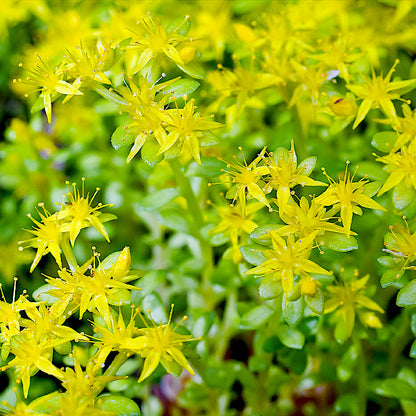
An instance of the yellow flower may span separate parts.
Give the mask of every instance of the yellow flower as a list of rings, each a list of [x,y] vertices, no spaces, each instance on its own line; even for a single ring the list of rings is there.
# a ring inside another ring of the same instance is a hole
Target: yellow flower
[[[317,231],[296,241],[292,235],[288,236],[286,241],[275,231],[270,231],[272,243],[272,248],[261,252],[268,259],[258,266],[246,272],[246,274],[264,276],[270,275],[277,280],[280,280],[284,292],[286,296],[286,300],[293,288],[294,280],[295,276],[306,277],[311,273],[331,275],[331,272],[329,272],[309,259],[310,253],[312,249],[314,239],[317,235]]]
[[[396,112],[392,100],[399,99],[400,97],[400,92],[393,93],[397,90],[416,86],[416,79],[401,81],[390,81],[392,75],[399,60],[396,61],[384,79],[382,73],[380,76],[376,76],[373,68],[372,73],[372,79],[365,77],[365,81],[364,84],[348,85],[347,86],[354,94],[363,100],[358,110],[357,116],[353,126],[353,130],[358,126],[372,107],[381,108],[386,115],[393,120],[397,120]]]
[[[227,163],[227,169],[233,168],[235,170],[225,170],[227,174],[231,176],[233,184],[226,194],[226,199],[233,199],[233,205],[236,200],[240,201],[242,208],[242,212],[245,212],[246,196],[246,190],[249,196],[256,199],[265,205],[271,210],[271,206],[267,200],[263,191],[259,184],[263,176],[267,174],[269,170],[267,166],[257,166],[259,162],[263,160],[263,156],[267,148],[263,148],[256,158],[248,165],[244,157],[244,164],[238,162],[236,156],[232,156],[236,161],[232,163]],[[242,153],[242,148],[240,145],[239,149]]]
[[[138,381],[139,383],[151,375],[156,368],[161,363],[168,373],[175,372],[175,368],[178,364],[194,376],[194,371],[187,361],[180,348],[184,342],[193,340],[192,335],[182,335],[175,332],[177,328],[188,317],[184,316],[176,326],[172,328],[171,321],[173,310],[173,304],[172,306],[168,323],[158,325],[152,320],[153,327],[149,327],[144,319],[143,320],[147,327],[137,330],[139,336],[125,341],[122,343],[121,347],[139,354],[145,359],[143,369]],[[147,314],[151,315],[149,309]]]
[[[263,204],[256,202],[246,205],[246,209],[244,213],[241,204],[231,205],[216,207],[218,213],[222,221],[209,232],[213,234],[218,234],[222,233],[228,236],[231,242],[233,250],[233,262],[238,263],[242,258],[239,248],[239,239],[245,234],[251,233],[258,225],[252,220],[256,212],[263,207]]]
[[[36,304],[31,307],[26,309],[26,313],[29,319],[23,321],[21,326],[28,328],[38,342],[42,340],[53,340],[57,339],[62,341],[62,343],[74,340],[76,341],[80,340],[87,341],[88,338],[69,327],[62,325],[65,320],[63,316],[56,317],[49,312],[51,311],[42,304],[36,306]]]
[[[376,160],[385,164],[385,169],[390,175],[378,193],[379,196],[394,187],[400,184],[406,187],[416,189],[416,140],[413,140],[408,146],[402,145],[400,152],[395,153],[393,152],[385,156],[376,158]]]
[[[19,334],[14,336],[10,341],[11,351],[15,356],[8,364],[0,369],[1,372],[14,367],[17,379],[22,381],[23,387],[24,397],[27,397],[30,384],[30,378],[37,369],[54,376],[59,379],[62,379],[62,372],[52,364],[52,353],[53,347],[58,346],[66,341],[59,339],[52,340],[45,340],[38,343],[33,335],[31,331],[24,330]]]
[[[110,304],[120,306],[130,302],[131,296],[129,290],[139,290],[139,288],[123,282],[137,278],[128,276],[120,272],[117,262],[113,265],[111,269],[104,269],[100,263],[98,266],[89,267],[93,259],[91,260],[73,272],[70,272],[65,269],[59,272],[60,279],[47,278],[47,282],[58,289],[49,291],[52,295],[63,299],[57,309],[52,309],[53,313],[63,312],[67,306],[72,301],[79,309],[79,314],[80,320],[87,310],[97,313],[101,316],[109,327],[111,327],[111,313]],[[91,271],[89,276],[84,274],[88,269]],[[94,259],[99,257],[99,253],[95,253]],[[115,271],[118,279],[113,276]],[[123,255],[122,252],[119,257]]]
[[[127,163],[129,163],[132,159],[140,150],[152,134],[161,145],[162,138],[166,136],[164,128],[162,125],[166,120],[167,116],[164,108],[169,98],[169,92],[167,89],[171,84],[179,79],[179,77],[162,83],[158,83],[151,86],[145,78],[139,78],[137,86],[130,78],[126,83],[126,87],[121,87],[120,92],[127,104],[121,106],[121,111],[129,113],[129,119],[126,124],[121,127],[125,130],[125,135],[130,134],[135,136],[134,143],[128,156]],[[156,102],[155,96],[159,93],[165,96]]]
[[[106,360],[111,351],[120,350],[123,343],[133,337],[136,328],[135,324],[135,320],[138,310],[132,312],[129,323],[126,325],[123,318],[123,314],[120,312],[117,320],[112,314],[110,317],[112,325],[111,326],[111,330],[94,322],[94,329],[98,336],[93,338],[97,340],[95,344],[98,348],[98,351],[93,358],[96,366],[100,367]]]
[[[104,205],[99,203],[94,207],[91,206],[94,199],[100,188],[96,188],[95,192],[90,199],[88,193],[85,197],[84,184],[85,178],[82,178],[82,185],[81,192],[77,189],[75,183],[72,184],[73,190],[67,193],[69,200],[64,204],[63,204],[61,209],[56,215],[59,220],[65,220],[65,224],[61,225],[61,231],[69,232],[70,239],[72,247],[81,229],[92,225],[98,232],[102,234],[107,241],[109,241],[108,235],[102,223],[116,218],[114,215],[102,214],[99,210],[106,206],[112,206],[112,204],[108,204]],[[69,185],[69,181],[66,181],[67,185]]]
[[[408,269],[416,269],[416,266],[406,266],[410,263],[414,262],[416,259],[416,231],[411,233],[408,225],[406,221],[406,227],[401,224],[396,224],[390,227],[391,234],[386,235],[385,239],[385,243],[386,249],[382,250],[388,252],[397,258],[397,257],[405,259],[404,265],[401,267]]]
[[[227,112],[234,112],[232,119],[241,114],[245,107],[256,108],[264,108],[264,102],[260,98],[256,97],[257,92],[276,84],[278,78],[271,74],[260,71],[256,71],[254,67],[254,60],[252,59],[251,64],[251,68],[247,70],[235,59],[233,70],[227,69],[218,64],[219,70],[210,73],[207,78],[216,90],[220,98],[218,101],[220,102],[229,97],[234,97],[232,109],[229,104]]]
[[[329,297],[325,304],[325,313],[330,313],[336,310],[339,320],[346,328],[348,337],[351,336],[354,326],[356,312],[365,326],[376,327],[382,326],[378,317],[363,310],[367,309],[379,313],[384,313],[384,310],[375,302],[362,293],[369,278],[369,274],[362,278],[351,282],[345,282],[341,285],[337,286],[328,286],[326,290],[329,294]]]
[[[82,95],[82,92],[80,91],[76,87],[62,79],[64,73],[63,69],[52,69],[49,64],[42,60],[38,54],[37,57],[39,62],[33,70],[31,70],[23,82],[33,87],[33,91],[40,91],[40,97],[43,101],[43,105],[47,116],[48,122],[51,123],[51,104],[52,100],[56,99],[58,95],[56,94],[77,95]]]
[[[351,226],[353,214],[362,215],[362,211],[360,206],[367,208],[376,209],[386,211],[386,209],[376,202],[372,200],[368,194],[369,188],[364,186],[370,181],[363,179],[353,183],[354,174],[352,178],[347,171],[348,166],[350,162],[347,160],[347,166],[344,174],[344,178],[340,179],[338,183],[333,180],[324,172],[330,182],[329,186],[326,191],[315,199],[316,203],[326,206],[334,205],[334,209],[341,211],[341,217],[347,237],[350,237],[351,233]]]
[[[174,30],[170,31],[157,20],[153,20],[151,16],[147,16],[138,22],[139,32],[132,30],[135,37],[130,45],[130,48],[139,50],[140,56],[133,70],[133,73],[140,71],[150,60],[158,57],[158,55],[162,54],[172,60],[178,65],[185,65],[176,47],[182,43],[191,41],[187,37],[179,35],[180,27],[176,27]],[[188,21],[189,16],[186,16],[184,20],[183,25]]]
[[[111,376],[99,375],[99,371],[101,371],[101,366],[96,366],[93,360],[93,357],[86,363],[85,370],[82,369],[78,355],[78,351],[75,347],[70,357],[74,358],[74,368],[66,367],[64,372],[62,370],[62,386],[66,389],[65,396],[74,399],[75,405],[89,406],[93,407],[96,398],[94,391],[97,387],[101,388],[109,382],[125,378],[125,376]],[[91,414],[101,414],[100,412],[94,413]],[[80,414],[85,414],[81,412]]]
[[[14,284],[13,299],[12,303],[7,303],[1,283],[0,285],[0,292],[3,299],[0,303],[0,321],[1,337],[3,342],[2,349],[2,357],[5,361],[3,354],[8,354],[8,351],[4,350],[5,345],[9,343],[11,337],[19,333],[20,332],[22,317],[21,319],[20,311],[24,311],[38,305],[38,303],[28,301],[26,295],[20,295],[16,301],[15,296],[17,278],[14,278]]]
[[[322,182],[314,180],[309,177],[316,163],[316,157],[311,157],[306,159],[298,165],[293,139],[291,142],[291,149],[279,148],[264,159],[268,170],[269,175],[266,179],[269,188],[274,188],[277,192],[277,204],[279,208],[279,212],[283,213],[290,199],[290,189],[297,185],[306,186],[325,186],[326,184]]]
[[[307,236],[318,231],[317,235],[322,235],[326,231],[343,234],[346,233],[345,229],[328,221],[333,218],[332,216],[332,212],[327,210],[321,205],[317,203],[315,198],[312,200],[310,206],[307,199],[304,195],[300,200],[299,205],[292,200],[292,202],[287,204],[284,212],[279,213],[280,217],[286,224],[275,231],[280,235],[295,235],[299,237]],[[351,232],[354,236],[357,233]]]
[[[30,268],[30,272],[33,272],[40,260],[42,256],[50,252],[55,259],[59,267],[62,268],[61,255],[61,250],[60,245],[62,241],[62,226],[56,213],[51,215],[45,208],[43,203],[38,204],[43,210],[42,214],[38,209],[38,213],[41,219],[40,222],[36,220],[29,213],[28,216],[38,227],[28,231],[36,236],[35,237],[27,240],[19,241],[20,249],[29,247],[33,247],[37,249],[35,257]]]
[[[188,101],[183,109],[178,108],[167,110],[166,126],[165,128],[168,133],[162,132],[161,142],[161,146],[159,150],[158,154],[162,154],[176,145],[180,151],[184,145],[196,162],[201,166],[199,137],[201,136],[203,131],[219,128],[223,126],[222,124],[203,118],[200,114],[195,112],[194,99]]]

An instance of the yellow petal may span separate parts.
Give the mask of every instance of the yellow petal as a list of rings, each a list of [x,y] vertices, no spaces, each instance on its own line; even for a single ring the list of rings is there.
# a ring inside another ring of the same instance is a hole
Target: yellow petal
[[[143,381],[145,379],[150,376],[157,367],[160,361],[161,357],[161,353],[159,352],[155,352],[153,353],[152,353],[145,359],[142,371],[140,377],[138,381],[139,383]]]

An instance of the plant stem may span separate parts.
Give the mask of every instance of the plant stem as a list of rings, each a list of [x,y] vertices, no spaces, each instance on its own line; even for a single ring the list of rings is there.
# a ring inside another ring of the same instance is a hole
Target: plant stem
[[[235,289],[230,292],[227,298],[225,307],[223,324],[218,334],[216,345],[216,349],[215,356],[217,360],[222,361],[224,357],[226,350],[229,345],[229,341],[233,333],[234,326],[233,324],[236,313],[237,298],[237,294]]]
[[[193,225],[193,234],[198,239],[205,264],[202,274],[202,280],[204,292],[205,294],[209,295],[211,289],[209,281],[209,276],[213,268],[213,251],[211,246],[207,240],[202,235],[200,231],[204,223],[202,212],[192,188],[188,177],[184,175],[182,168],[176,159],[171,159],[169,162],[176,180],[179,186],[181,194],[187,201],[188,211],[192,217]]]
[[[77,262],[69,242],[69,236],[64,236],[61,246],[62,251],[70,268],[71,271],[75,271],[78,266]]]
[[[399,363],[403,350],[411,339],[412,339],[412,335],[410,329],[410,320],[408,311],[404,308],[395,322],[396,333],[393,339],[391,340],[389,349],[390,351],[387,369],[388,373],[393,375],[397,373],[399,367]],[[398,319],[401,322],[397,322]]]
[[[117,372],[127,359],[128,357],[127,353],[121,352],[120,352],[114,359],[103,374],[103,376],[115,376]],[[95,387],[92,391],[93,395],[98,396],[105,387],[107,383],[102,384],[104,385],[99,385]]]
[[[359,404],[357,416],[366,416],[367,396],[367,386],[368,382],[367,369],[367,364],[365,354],[365,352],[363,348],[361,339],[354,333],[353,341],[357,349],[358,354],[357,371],[357,384],[358,406]]]

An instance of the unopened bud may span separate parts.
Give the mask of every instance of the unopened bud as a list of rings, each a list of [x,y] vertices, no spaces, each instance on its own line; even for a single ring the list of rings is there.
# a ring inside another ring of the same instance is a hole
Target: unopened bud
[[[131,260],[130,249],[126,246],[121,252],[118,257],[113,267],[112,275],[115,280],[121,280],[125,275],[129,269],[130,268]]]

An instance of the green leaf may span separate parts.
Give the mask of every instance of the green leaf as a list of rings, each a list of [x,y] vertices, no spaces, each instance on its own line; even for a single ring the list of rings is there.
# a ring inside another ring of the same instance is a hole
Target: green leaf
[[[179,394],[177,399],[178,403],[181,407],[188,408],[194,408],[209,403],[210,397],[209,392],[206,387],[204,383],[196,382],[191,380],[186,383],[185,387]],[[154,415],[154,412],[145,413],[149,415]],[[156,401],[160,404],[159,400]],[[163,410],[159,413],[162,414]]]
[[[307,353],[303,350],[291,349],[283,348],[278,351],[276,355],[278,361],[282,363],[290,369],[294,374],[301,375],[305,371],[308,361]]]
[[[305,342],[305,338],[302,332],[294,328],[284,325],[283,325],[278,328],[277,335],[280,340],[282,344],[289,348],[298,349],[302,349]]]
[[[407,283],[399,292],[397,296],[397,300],[396,302],[398,306],[405,307],[415,307],[416,305],[416,279]]]
[[[255,245],[246,245],[239,248],[243,257],[247,262],[253,265],[257,266],[261,264],[267,260],[265,256],[263,254],[261,248]]]
[[[201,375],[207,386],[211,388],[224,390],[228,390],[231,386],[234,381],[235,377],[233,367],[231,362],[221,362],[223,363],[211,365],[203,371]]]
[[[206,312],[197,319],[194,324],[192,331],[193,336],[196,337],[205,337],[208,333],[214,323],[215,315],[213,312]]]
[[[166,323],[168,319],[164,305],[162,300],[159,294],[152,292],[144,297],[141,303],[142,308],[141,309],[145,311],[149,310],[151,311],[151,315],[153,319],[156,323]],[[147,313],[144,315],[147,316]]]
[[[50,295],[49,291],[53,290],[57,290],[55,289],[57,288],[49,284],[46,284],[41,286],[33,292],[33,297],[36,301],[40,301],[45,302],[49,304],[53,304],[60,298]]]
[[[362,187],[363,191],[364,194],[370,197],[372,197],[377,194],[378,190],[379,191],[382,186],[382,182],[377,181],[373,181],[366,184]]]
[[[259,327],[267,321],[274,313],[273,309],[266,305],[259,305],[250,310],[244,314],[241,318],[240,323],[240,327],[245,330],[254,329]]]
[[[143,146],[141,150],[141,155],[143,160],[151,166],[155,166],[158,163],[163,159],[163,156],[158,154],[160,147],[156,140],[152,139],[149,139]]]
[[[402,260],[391,256],[382,256],[377,259],[378,263],[379,263],[384,266],[387,267],[391,268],[397,266],[401,261]]]
[[[384,132],[379,132],[374,135],[372,140],[371,143],[372,146],[381,151],[387,153],[391,151],[398,137],[396,132],[392,131],[382,131]]]
[[[269,224],[264,226],[260,226],[253,230],[251,234],[250,233],[250,238],[256,242],[256,243],[269,246],[270,244],[271,246],[271,238],[269,234],[271,230],[272,231],[278,230],[281,226],[282,225],[274,224]]]
[[[37,412],[46,414],[50,414],[60,409],[61,405],[60,403],[62,395],[58,392],[55,392],[42,396],[32,401],[30,405],[34,412],[38,413]]]
[[[334,334],[334,336],[336,340],[339,344],[342,344],[349,338],[348,329],[345,323],[341,318],[337,323],[335,327]]]
[[[116,251],[118,252],[114,252],[107,256],[100,264],[99,269],[107,270],[113,267],[113,266],[116,262],[121,252],[122,251]]]
[[[268,300],[273,299],[281,295],[283,292],[280,282],[273,278],[273,276],[269,275],[264,277],[261,282],[259,288],[259,293],[260,297],[264,300]]]
[[[162,95],[168,95],[170,98],[171,102],[173,98],[177,99],[185,97],[183,96],[191,94],[199,88],[200,84],[199,82],[192,79],[180,79],[169,85],[169,87],[159,93],[155,98],[157,101],[160,100]]]
[[[358,244],[356,239],[350,235],[349,239],[345,234],[341,234],[330,232],[325,232],[324,236],[319,240],[324,242],[323,248],[329,248],[335,251],[343,252],[347,252],[358,248]]]
[[[414,335],[416,336],[416,313],[412,313],[411,316],[410,322],[411,321],[410,327],[413,334]]]
[[[157,210],[166,205],[181,194],[177,188],[166,188],[161,190],[153,192],[148,195],[139,202],[140,203],[135,204],[135,208],[139,210],[143,210],[150,211]]]
[[[397,283],[404,272],[404,270],[400,269],[390,269],[386,271],[385,271],[382,276],[380,282],[381,286],[384,288],[393,285]]]
[[[415,189],[411,186],[407,186],[404,181],[393,188],[392,198],[395,208],[400,210],[404,209],[410,205],[414,201],[416,197],[416,193]]]
[[[194,176],[208,178],[216,178],[222,173],[221,170],[225,163],[215,157],[201,157],[201,165],[199,165],[195,162],[191,163],[186,173],[187,176]]]
[[[337,367],[337,376],[340,381],[345,382],[349,380],[353,374],[354,369],[357,363],[358,357],[358,349],[355,345],[351,345],[348,349],[344,354],[341,359]]]
[[[184,18],[180,17],[176,19],[165,27],[168,34],[174,32],[182,36],[186,36],[188,33],[190,29],[191,25],[191,21],[189,17],[190,16],[188,16]]]
[[[97,409],[102,410],[109,412],[113,412],[119,416],[140,416],[141,414],[140,409],[136,403],[132,400],[126,397],[106,393],[108,394],[103,394],[97,398],[95,405]]]
[[[311,157],[309,157],[303,161],[298,165],[298,169],[302,169],[302,172],[300,172],[304,175],[309,176],[315,167],[317,159],[316,155]]]
[[[201,79],[203,79],[205,75],[205,71],[203,67],[199,64],[195,62],[191,62],[184,65],[181,65],[177,64],[178,67],[184,72],[194,78]]]
[[[127,120],[116,128],[111,137],[111,143],[114,149],[119,149],[120,147],[127,146],[131,145],[135,140],[135,135],[131,133],[128,132],[126,128],[130,124],[130,120]]]
[[[72,349],[72,345],[70,341],[68,341],[54,347],[54,350],[60,354],[63,355],[67,355],[71,353]]]
[[[161,224],[170,229],[175,230],[179,232],[190,233],[189,224],[186,218],[179,212],[175,209],[171,209],[167,208],[160,211],[160,220]]]
[[[399,372],[397,376],[398,379],[403,380],[409,383],[412,387],[416,389],[416,376],[415,372],[410,369],[411,368],[403,367]]]
[[[374,392],[378,394],[385,397],[408,400],[416,400],[416,390],[406,381],[395,378],[390,378],[377,383],[375,386]]]
[[[308,307],[315,313],[320,315],[323,314],[324,310],[324,297],[321,289],[318,288],[316,293],[315,296],[311,296],[305,295],[305,302]]]
[[[264,341],[263,346],[263,350],[268,353],[276,352],[276,351],[280,350],[283,346],[283,345],[277,336],[271,336]]]
[[[30,110],[31,113],[33,114],[44,109],[45,106],[43,97],[40,94],[32,106]],[[54,91],[51,94],[51,102],[54,102],[60,95],[58,92]]]
[[[131,291],[127,289],[123,288],[117,288],[112,291],[108,296],[108,303],[111,305],[118,306],[129,305],[131,302]]]
[[[289,325],[293,327],[297,326],[303,317],[304,309],[305,304],[302,297],[294,301],[292,301],[287,304],[286,303],[285,297],[283,297],[282,302],[282,307],[283,315],[282,313],[284,319]]]

